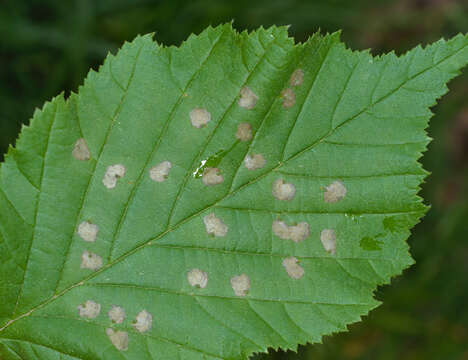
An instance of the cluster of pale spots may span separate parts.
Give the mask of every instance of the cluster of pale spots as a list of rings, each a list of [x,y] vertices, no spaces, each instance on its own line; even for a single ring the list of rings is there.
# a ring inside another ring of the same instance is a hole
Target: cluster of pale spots
[[[46,106],[24,135],[36,131],[45,148],[29,157],[42,160],[32,171],[12,167],[13,154],[0,169],[0,220],[4,211],[25,221],[12,222],[17,233],[31,230],[31,246],[23,267],[15,268],[15,261],[0,262],[0,281],[12,281],[0,286],[0,296],[6,288],[20,290],[0,307],[0,358],[4,353],[2,334],[13,336],[21,332],[22,319],[47,319],[32,337],[52,331],[72,313],[77,326],[103,327],[100,335],[110,351],[127,351],[128,357],[145,359],[163,349],[161,357],[196,359],[239,359],[272,346],[292,349],[298,342],[319,341],[322,335],[339,331],[378,304],[370,299],[375,286],[386,281],[411,263],[405,243],[408,228],[426,211],[416,194],[425,172],[417,166],[417,157],[428,141],[424,134],[428,108],[444,91],[443,87],[468,58],[468,38],[459,37],[445,50],[416,49],[410,56],[375,59],[365,53],[352,53],[339,44],[338,35],[314,36],[308,43],[295,46],[282,29],[240,35],[219,27],[206,32],[199,48],[191,45],[176,50],[157,46],[148,36],[125,46],[121,56],[110,57],[101,73],[92,73],[85,86],[67,102],[59,99]],[[24,207],[24,198],[4,179],[13,172],[36,201],[34,213]],[[383,232],[385,252],[371,253],[359,246],[358,236],[375,236]],[[405,120],[401,134],[374,114],[386,113],[397,108]],[[420,114],[414,126],[410,124],[414,106],[406,114],[395,100],[397,96],[416,106]],[[0,259],[8,250],[2,245],[9,234],[0,221]],[[222,342],[207,340],[206,332],[222,328]],[[89,357],[84,344],[94,347],[94,339],[80,340],[81,358]],[[46,202],[55,191],[62,200],[56,210]],[[50,220],[63,217],[67,225],[56,231]],[[40,263],[46,273],[38,283],[33,273]],[[24,140],[19,138],[17,159],[21,159]],[[231,49],[245,42],[241,56]],[[50,254],[66,254],[59,264]],[[62,192],[74,200],[68,202],[58,190],[65,180]],[[95,90],[112,88],[112,97]],[[362,127],[374,135],[361,139]],[[421,76],[432,70],[438,74],[434,78]],[[37,285],[39,298],[33,298],[31,289]],[[44,337],[36,341],[54,348]],[[343,67],[343,58],[348,58],[350,67]],[[233,62],[220,68],[220,60]],[[403,219],[404,228],[392,224]],[[388,143],[380,144],[382,131]],[[420,66],[411,59],[423,59]],[[70,170],[74,176],[61,176]]]
[[[128,350],[129,338],[127,331],[116,330],[111,327],[106,328],[106,333],[109,339],[116,349],[122,351]],[[91,300],[86,300],[86,302],[77,306],[78,313],[81,318],[94,319],[100,315],[101,309],[101,304]],[[145,310],[141,310],[136,316],[136,317],[132,324],[133,328],[140,333],[148,332],[152,327],[153,319],[152,314]],[[126,317],[126,313],[124,308],[113,304],[107,313],[108,318],[111,322],[111,325],[123,323]]]

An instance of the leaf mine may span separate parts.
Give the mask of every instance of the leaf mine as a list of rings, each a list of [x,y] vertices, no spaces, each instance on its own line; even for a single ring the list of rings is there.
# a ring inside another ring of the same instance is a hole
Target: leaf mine
[[[203,217],[203,223],[204,221],[206,231],[209,235],[213,235],[217,237],[225,237],[228,231],[228,226],[220,219],[213,213],[211,213]]]
[[[240,98],[238,101],[238,105],[244,108],[249,109],[253,109],[258,101],[258,96],[247,86],[245,86],[241,89],[240,94]]]
[[[298,279],[302,278],[305,272],[303,268],[298,264],[298,259],[295,257],[286,257],[282,262],[282,264],[287,273],[290,277],[294,279]]]
[[[87,242],[95,242],[96,240],[99,229],[97,225],[93,224],[88,221],[84,221],[79,225],[78,230],[78,234],[82,239],[83,240]]]
[[[123,322],[126,316],[125,311],[122,307],[118,306],[112,305],[111,309],[108,312],[108,314],[109,320],[113,322],[114,323],[119,324]]]
[[[320,239],[325,250],[326,251],[332,255],[336,255],[336,235],[334,230],[332,229],[325,229],[321,231]]]
[[[272,225],[272,229],[274,234],[282,239],[291,240],[297,243],[302,241],[306,239],[310,234],[309,227],[308,223],[305,222],[301,222],[296,225],[289,226],[284,222],[280,220],[274,220]]]
[[[303,83],[304,79],[304,71],[301,69],[296,69],[292,74],[289,82],[291,87],[299,86]]]
[[[87,300],[84,304],[81,304],[77,307],[80,318],[81,317],[92,319],[96,318],[99,314],[101,309],[101,305],[91,300]]]
[[[118,179],[124,176],[126,171],[126,169],[123,165],[119,164],[115,164],[117,165],[112,165],[108,167],[102,181],[105,187],[109,189],[112,189],[116,187]]]
[[[251,285],[250,282],[250,278],[245,274],[240,274],[242,275],[232,277],[230,281],[231,283],[232,288],[234,291],[235,295],[241,297],[246,296],[246,295],[250,289]]]
[[[171,170],[172,166],[171,162],[167,161],[163,161],[149,170],[150,177],[153,181],[158,182],[163,182],[168,178],[170,170]]]
[[[204,288],[207,286],[208,280],[208,274],[205,272],[197,268],[194,268],[187,273],[187,279],[189,283],[192,287]]]
[[[252,128],[250,124],[246,122],[245,122],[238,124],[237,130],[235,135],[237,139],[244,142],[249,141],[252,139]]]
[[[217,168],[208,167],[204,169],[202,177],[202,182],[207,186],[212,186],[217,185],[223,182],[224,181],[224,177],[220,174],[220,170]]]
[[[135,329],[141,333],[145,332],[151,329],[152,325],[153,319],[151,314],[145,310],[141,310],[138,314],[137,313],[136,320],[132,325]]]
[[[81,256],[81,266],[79,266],[83,269],[97,270],[101,268],[103,263],[101,256],[98,255],[94,253],[88,252],[90,251],[84,250]]]
[[[341,200],[346,196],[347,190],[344,184],[340,181],[333,181],[330,185],[326,186],[326,190],[324,193],[324,201],[328,203],[335,203]]]
[[[277,179],[273,184],[272,193],[275,198],[282,201],[289,201],[293,199],[295,195],[296,191],[296,190],[295,186],[291,183],[285,183],[283,179]]]
[[[200,128],[206,126],[207,124],[211,119],[211,113],[206,110],[207,109],[201,108],[194,108],[190,113],[189,115],[191,123],[195,128]]]
[[[87,144],[84,138],[79,138],[76,142],[72,151],[72,156],[76,159],[82,161],[86,161],[90,159],[91,155]]]
[[[128,346],[129,342],[128,334],[127,332],[118,330],[116,331],[111,328],[107,328],[106,333],[109,338],[111,342],[117,350],[121,351],[125,351],[128,350]]]
[[[244,164],[247,169],[250,170],[256,170],[264,167],[266,163],[266,161],[264,157],[260,154],[250,154],[252,155],[247,155],[244,160]]]
[[[291,88],[286,88],[281,92],[281,96],[283,100],[282,106],[284,107],[282,108],[291,108],[296,102],[296,96],[294,92]]]

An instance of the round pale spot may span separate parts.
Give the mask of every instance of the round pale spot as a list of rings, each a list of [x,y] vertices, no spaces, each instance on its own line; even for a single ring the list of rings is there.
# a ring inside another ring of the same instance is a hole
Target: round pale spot
[[[324,201],[328,203],[333,203],[337,202],[341,200],[346,196],[347,190],[344,184],[340,181],[335,181],[326,187],[326,191],[324,193]]]
[[[101,309],[101,305],[91,300],[87,300],[84,304],[81,304],[77,307],[80,318],[81,317],[92,319],[96,318],[99,314]]]
[[[284,222],[280,220],[275,220],[272,225],[272,229],[275,235],[283,239],[291,240],[297,243],[302,241],[306,239],[310,234],[309,227],[308,223],[304,222],[298,223],[297,225],[293,225],[289,226]]]
[[[264,167],[266,163],[266,161],[262,155],[260,154],[253,154],[251,155],[247,155],[244,160],[244,164],[245,166],[248,170],[254,170],[259,169]]]
[[[149,170],[150,177],[153,181],[158,182],[163,182],[167,179],[172,166],[171,162],[167,161],[163,161]]]
[[[89,242],[95,242],[97,237],[98,231],[98,226],[87,221],[81,222],[78,228],[78,234],[84,241]]]
[[[87,144],[84,138],[79,138],[76,142],[72,151],[72,154],[75,159],[82,161],[86,161],[90,159],[90,152]]]
[[[203,172],[202,179],[203,183],[207,186],[211,186],[219,184],[223,182],[224,178],[221,174],[220,176],[220,171],[218,168],[214,168],[206,167]]]
[[[247,86],[245,86],[241,89],[240,93],[240,97],[238,101],[238,105],[242,107],[247,109],[251,109],[254,108],[258,100],[258,96]]]
[[[291,88],[286,88],[281,92],[281,96],[283,100],[283,105],[282,103],[283,108],[291,108],[296,102],[296,96],[294,92]]]
[[[298,264],[298,259],[294,257],[286,257],[282,262],[282,264],[286,271],[289,276],[294,279],[298,279],[302,278],[305,272],[303,268]]]
[[[103,263],[102,260],[101,256],[98,255],[84,250],[81,256],[81,266],[79,266],[83,269],[86,269],[97,270],[101,268]]]
[[[273,187],[272,192],[273,196],[279,200],[286,201],[292,200],[294,198],[296,191],[295,187],[293,184],[284,182],[283,179],[278,179],[273,183]]]
[[[120,331],[120,330],[116,331],[111,328],[107,328],[106,333],[109,338],[111,342],[117,350],[121,351],[125,351],[128,350],[128,345],[129,341],[128,337],[128,333],[124,331]]]
[[[206,126],[207,124],[211,119],[211,114],[206,109],[202,108],[194,108],[190,113],[189,115],[191,123],[195,128],[200,128]]]
[[[239,139],[241,141],[250,141],[252,138],[252,129],[250,124],[246,122],[242,123],[240,123],[237,128],[236,135],[235,135],[237,139]]]
[[[135,329],[141,333],[144,332],[148,331],[152,326],[152,315],[148,312],[145,310],[143,310],[137,314],[136,320],[132,325]]]
[[[238,296],[242,297],[246,295],[250,289],[251,284],[250,283],[250,278],[245,274],[240,274],[242,275],[232,277],[230,281],[233,289],[236,296]]]
[[[187,273],[187,279],[190,285],[194,287],[203,288],[207,287],[208,279],[208,274],[200,269],[194,268]]]
[[[213,213],[207,214],[209,215],[204,216],[203,221],[205,225],[206,231],[208,234],[213,235],[217,237],[223,237],[227,234],[228,230],[228,226],[220,219]]]
[[[112,305],[111,309],[108,312],[108,316],[110,320],[114,323],[120,324],[121,323],[124,321],[125,317],[126,316],[125,311],[122,307],[118,306]]]
[[[291,87],[299,86],[303,83],[304,79],[304,73],[302,69],[296,69],[292,74],[290,78],[290,82],[289,82]]]
[[[111,189],[115,188],[117,184],[117,180],[125,175],[126,170],[125,166],[124,166],[120,164],[115,164],[117,165],[112,165],[108,167],[102,181],[105,187],[109,189]]]
[[[334,255],[336,254],[336,235],[334,230],[332,229],[325,229],[321,231],[320,239],[325,250],[326,251],[331,254]]]

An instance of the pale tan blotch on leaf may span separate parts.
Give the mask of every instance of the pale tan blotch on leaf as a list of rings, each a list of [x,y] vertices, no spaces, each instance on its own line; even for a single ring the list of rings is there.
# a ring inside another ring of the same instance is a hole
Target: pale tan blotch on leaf
[[[286,201],[292,200],[295,196],[296,190],[294,185],[290,183],[285,183],[283,179],[277,179],[273,184],[272,192],[273,196],[279,200]]]
[[[304,222],[298,223],[297,225],[293,225],[289,226],[284,222],[280,220],[274,220],[272,225],[272,229],[274,234],[282,239],[291,240],[297,243],[302,241],[306,239],[310,234],[309,227],[308,223]]]
[[[281,92],[281,96],[283,100],[283,105],[282,103],[283,108],[291,108],[296,102],[296,96],[294,92],[291,88],[286,88]]]
[[[78,234],[84,241],[89,242],[95,242],[97,237],[98,231],[99,229],[97,225],[93,224],[88,221],[83,221],[78,227]]]
[[[332,229],[325,229],[321,231],[320,239],[325,250],[326,251],[332,255],[336,255],[336,235],[334,230]]]
[[[294,279],[298,279],[302,278],[305,272],[303,268],[298,264],[298,259],[294,257],[286,257],[282,262],[282,264],[286,271],[289,276]]]
[[[337,202],[341,200],[346,196],[347,190],[343,183],[340,181],[335,181],[330,184],[331,185],[326,186],[326,190],[324,193],[324,201],[328,203],[333,203]]]
[[[247,109],[251,109],[254,108],[258,100],[258,96],[247,86],[245,86],[241,89],[240,94],[240,98],[238,101],[238,105],[242,107]]]
[[[151,314],[145,310],[143,310],[137,314],[136,319],[136,320],[132,325],[135,329],[141,333],[144,332],[148,331],[152,327],[152,323],[153,319]]]
[[[168,178],[170,170],[171,170],[172,166],[171,162],[167,161],[163,161],[149,170],[150,177],[153,181],[158,182],[163,182]]]
[[[245,122],[238,124],[237,130],[235,135],[237,139],[239,139],[241,141],[250,141],[252,138],[252,128],[250,124],[246,122]]]
[[[221,183],[224,181],[224,177],[220,174],[220,170],[217,168],[212,168],[208,167],[204,169],[202,177],[202,180],[205,186],[213,186]]]
[[[126,167],[120,164],[115,164],[117,165],[112,165],[108,167],[102,181],[106,188],[111,189],[115,188],[117,184],[118,179],[124,176],[126,171]]]
[[[81,317],[92,319],[96,318],[99,314],[101,309],[101,305],[91,300],[87,300],[84,304],[81,304],[77,307],[80,318]]]
[[[289,82],[291,87],[299,86],[303,83],[304,79],[304,71],[301,69],[296,69],[292,74],[290,78],[290,82]]]
[[[127,332],[118,330],[116,331],[111,328],[107,328],[106,333],[109,338],[111,342],[117,350],[121,351],[125,351],[128,350],[128,345],[129,341]]]
[[[81,266],[79,266],[83,269],[86,269],[97,270],[101,268],[103,263],[101,256],[98,255],[94,253],[89,252],[85,250],[82,254],[81,257]]]
[[[260,154],[254,154],[250,155],[247,155],[244,160],[244,164],[247,169],[250,170],[254,170],[262,168],[265,166],[266,162],[265,158]]]
[[[242,275],[232,277],[230,281],[231,283],[232,289],[233,289],[236,296],[238,296],[242,297],[246,295],[250,289],[251,284],[250,283],[250,278],[245,274],[240,274]]]
[[[217,237],[223,237],[227,234],[228,230],[228,226],[220,219],[213,213],[211,213],[203,217],[203,221],[206,229],[206,231],[209,235],[213,235]]]
[[[187,273],[187,279],[189,283],[192,287],[204,288],[207,286],[208,280],[208,274],[205,272],[197,268],[194,268]]]
[[[207,124],[211,119],[211,114],[206,109],[202,108],[195,108],[189,113],[191,124],[196,128],[200,128],[206,126]]]
[[[122,307],[118,306],[112,305],[111,309],[108,312],[108,316],[110,320],[114,323],[115,323],[119,324],[123,322],[126,316],[125,311]]]
[[[84,138],[81,138],[76,141],[72,154],[75,159],[82,161],[86,161],[90,159],[91,155],[87,144]]]

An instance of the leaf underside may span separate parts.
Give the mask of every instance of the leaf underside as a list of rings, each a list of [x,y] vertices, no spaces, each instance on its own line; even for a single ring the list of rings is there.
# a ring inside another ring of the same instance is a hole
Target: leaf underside
[[[446,84],[468,63],[468,37],[460,35],[424,48],[418,47],[400,57],[392,53],[374,58],[367,52],[352,52],[339,42],[339,34],[315,35],[303,44],[295,44],[283,26],[238,33],[225,24],[189,38],[180,48],[160,46],[147,35],[125,44],[116,56],[109,55],[99,72],[91,71],[77,95],[59,96],[35,113],[30,126],[24,128],[15,148],[11,148],[0,170],[0,359],[246,359],[250,354],[271,348],[296,349],[298,344],[320,342],[323,335],[342,331],[378,305],[372,292],[413,263],[405,239],[427,209],[417,194],[426,173],[418,162],[430,139],[425,132],[431,113],[429,109],[447,90]],[[98,232],[88,238],[78,228],[85,222]],[[245,159],[256,160],[255,155],[264,157],[252,168]],[[139,323],[142,314],[149,314],[153,322]],[[123,320],[110,316],[124,311]],[[303,230],[295,239],[292,230]]]

